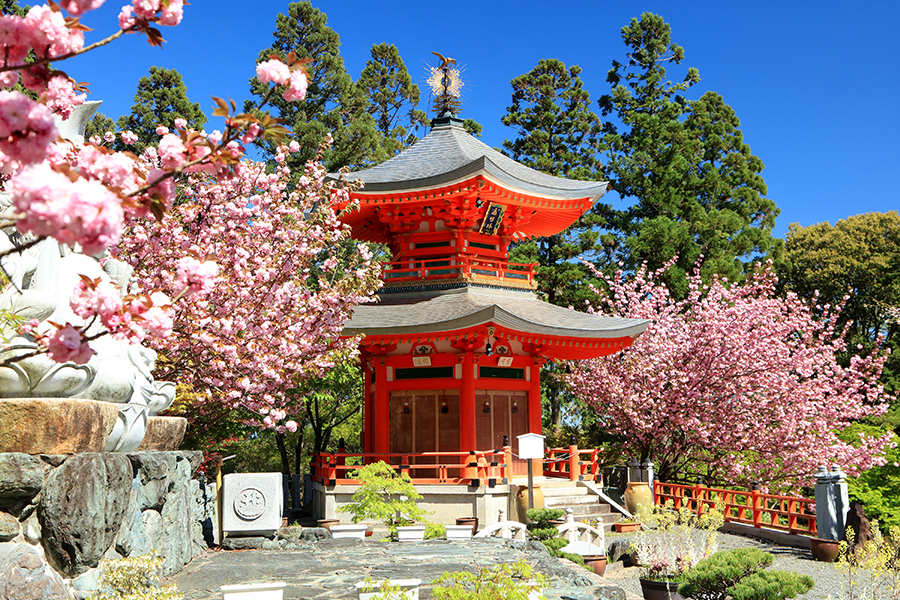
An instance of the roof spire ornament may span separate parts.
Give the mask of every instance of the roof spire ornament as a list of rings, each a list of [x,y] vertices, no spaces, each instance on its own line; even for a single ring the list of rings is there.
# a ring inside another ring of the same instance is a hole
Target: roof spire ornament
[[[448,117],[455,116],[461,108],[460,96],[463,85],[460,71],[454,58],[446,57],[436,52],[432,52],[440,62],[439,66],[427,68],[429,75],[426,81],[431,88],[434,97],[433,109],[439,117]]]

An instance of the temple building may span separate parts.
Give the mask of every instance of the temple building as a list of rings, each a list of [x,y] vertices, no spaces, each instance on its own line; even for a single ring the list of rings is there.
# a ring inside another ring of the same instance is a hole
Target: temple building
[[[356,239],[387,244],[394,256],[383,273],[384,284],[376,303],[358,306],[343,333],[362,336],[360,344],[365,381],[363,449],[366,456],[403,466],[418,484],[449,484],[466,481],[465,456],[510,450],[507,478],[525,475],[525,462],[518,459],[517,435],[541,432],[540,368],[547,361],[585,359],[612,354],[628,346],[647,328],[648,321],[592,315],[548,304],[537,298],[534,265],[509,263],[509,246],[519,240],[556,234],[571,225],[605,193],[608,183],[570,180],[541,173],[502,155],[466,132],[460,119],[449,116],[433,119],[431,132],[399,155],[372,168],[347,175],[364,186],[349,196],[360,206],[343,217]],[[333,484],[346,477],[339,473],[330,479]]]

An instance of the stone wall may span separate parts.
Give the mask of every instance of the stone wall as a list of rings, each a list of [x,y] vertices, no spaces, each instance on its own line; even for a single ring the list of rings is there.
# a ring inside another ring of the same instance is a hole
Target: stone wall
[[[127,454],[111,453],[87,453],[72,455],[31,455],[20,453],[0,453],[0,598],[15,598],[19,600],[84,598],[97,588],[98,563],[101,559],[140,555],[153,551],[164,558],[163,573],[172,575],[214,543],[215,491],[192,477],[202,459],[202,452],[181,451],[171,452],[147,451]]]

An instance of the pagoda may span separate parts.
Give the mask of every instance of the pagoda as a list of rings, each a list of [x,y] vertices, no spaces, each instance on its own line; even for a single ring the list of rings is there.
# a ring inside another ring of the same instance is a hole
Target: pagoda
[[[352,202],[359,206],[341,217],[357,240],[384,243],[394,255],[383,271],[384,284],[374,304],[359,305],[342,333],[359,337],[365,384],[362,447],[369,459],[404,464],[414,481],[430,483],[459,482],[462,475],[439,465],[452,455],[464,456],[506,447],[512,463],[507,473],[513,476],[525,475],[526,463],[518,458],[517,435],[542,432],[540,370],[545,361],[587,359],[612,354],[629,346],[648,326],[648,321],[589,314],[548,304],[536,297],[535,265],[509,263],[509,245],[530,238],[556,234],[570,226],[606,192],[608,183],[570,180],[535,171],[496,151],[465,131],[461,120],[445,111],[425,137],[385,163],[344,176],[362,184],[339,209]]]

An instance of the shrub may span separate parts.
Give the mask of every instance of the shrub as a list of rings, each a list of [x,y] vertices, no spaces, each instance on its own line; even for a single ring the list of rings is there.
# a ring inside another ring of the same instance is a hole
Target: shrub
[[[446,533],[446,529],[445,525],[438,523],[426,523],[426,527],[424,536],[426,540],[431,539],[439,539],[445,537]]]
[[[185,596],[177,590],[175,584],[161,588],[159,573],[163,560],[153,553],[134,557],[128,557],[103,562],[99,581],[101,591],[91,596],[89,600],[182,600]]]
[[[425,517],[429,512],[417,506],[415,500],[422,498],[406,475],[401,475],[388,464],[381,461],[361,467],[354,471],[354,478],[360,481],[360,487],[352,498],[352,503],[340,510],[350,513],[352,522],[356,523],[369,519],[381,521],[390,529],[397,525],[405,525]]]
[[[433,582],[432,595],[437,600],[528,600],[529,592],[546,587],[548,581],[542,574],[534,572],[531,566],[524,559],[512,564],[504,563],[488,567],[478,567],[475,572],[446,572]]]
[[[701,600],[725,600],[730,596],[736,600],[782,600],[804,593],[813,587],[813,581],[809,577],[782,571],[765,571],[773,562],[773,555],[754,548],[742,548],[716,553],[700,561],[692,568],[681,575],[679,581],[678,593],[686,598]]]

